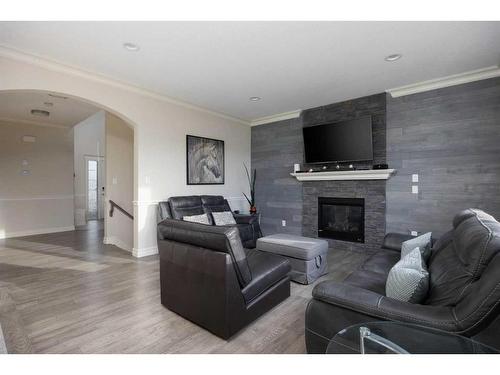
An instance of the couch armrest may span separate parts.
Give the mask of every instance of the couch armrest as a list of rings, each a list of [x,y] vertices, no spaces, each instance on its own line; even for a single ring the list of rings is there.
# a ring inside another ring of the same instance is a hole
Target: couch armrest
[[[401,251],[402,244],[403,242],[408,240],[414,238],[414,237],[408,234],[394,233],[389,233],[385,235],[382,247],[388,249],[397,251]]]
[[[371,291],[343,283],[339,283],[331,281],[326,281],[317,285],[313,290],[313,297],[318,300],[363,314],[386,320],[393,320],[397,321],[423,325],[451,332],[461,332],[462,329],[454,317],[453,311],[451,307],[436,306],[413,304],[396,300]]]
[[[258,215],[241,214],[237,214],[233,213],[233,216],[237,224],[251,224],[258,223]]]

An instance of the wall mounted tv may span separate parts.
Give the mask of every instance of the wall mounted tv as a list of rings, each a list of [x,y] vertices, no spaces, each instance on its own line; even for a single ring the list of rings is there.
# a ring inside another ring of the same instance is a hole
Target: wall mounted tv
[[[334,123],[330,123],[303,128],[303,132],[305,155],[305,163],[309,164],[316,163],[329,163],[344,162],[367,161],[373,160],[372,123],[371,116],[358,119]]]

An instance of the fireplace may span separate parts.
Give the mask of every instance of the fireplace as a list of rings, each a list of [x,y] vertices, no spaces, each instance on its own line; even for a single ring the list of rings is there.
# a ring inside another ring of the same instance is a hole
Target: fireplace
[[[364,229],[365,213],[364,215],[365,204],[363,198],[340,198],[318,197],[318,237],[322,237],[345,241],[364,243]]]

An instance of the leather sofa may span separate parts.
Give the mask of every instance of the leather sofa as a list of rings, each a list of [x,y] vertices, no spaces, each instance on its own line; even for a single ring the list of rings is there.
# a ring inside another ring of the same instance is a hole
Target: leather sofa
[[[288,259],[253,249],[244,248],[241,240],[239,227],[231,226],[214,226],[167,218],[158,224],[158,244],[160,261],[161,303],[169,309],[224,339],[228,339],[251,322],[290,296],[290,282],[288,274],[291,269]]]
[[[197,215],[211,212],[232,211],[226,199],[221,196],[205,195],[199,196],[178,196],[169,198],[168,201],[160,202],[158,211],[159,221],[169,218],[180,220],[185,216]],[[239,231],[241,239],[245,248],[255,248],[257,239],[263,236],[260,227],[257,215],[232,214],[237,224],[236,225]],[[212,216],[208,215],[210,223],[212,223]]]
[[[401,243],[410,236],[395,234],[388,234],[381,249],[370,257],[361,267],[342,282],[325,281],[317,285],[313,291],[313,299],[309,302],[306,312],[306,345],[308,353],[325,353],[328,342],[336,333],[349,326],[369,321],[396,321],[418,324],[473,338],[500,349],[500,322],[498,318],[500,311],[500,224],[491,216],[480,210],[474,209],[467,209],[456,215],[453,221],[453,228],[433,243],[431,256],[428,262],[430,277],[430,286],[428,296],[422,304],[412,304],[385,297],[385,283],[390,269],[400,258]]]

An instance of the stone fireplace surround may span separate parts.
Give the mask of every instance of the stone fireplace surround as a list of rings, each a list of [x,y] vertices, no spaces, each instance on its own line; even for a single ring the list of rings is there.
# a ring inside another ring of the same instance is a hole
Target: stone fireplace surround
[[[335,240],[326,238],[322,238],[327,240],[332,248],[338,248],[356,251],[371,252],[379,249],[385,235],[386,187],[386,180],[371,180],[367,181],[315,181],[303,182],[303,207],[302,226],[303,236],[318,238],[318,197],[346,198],[364,198],[365,202],[365,234],[364,243],[359,243]]]

